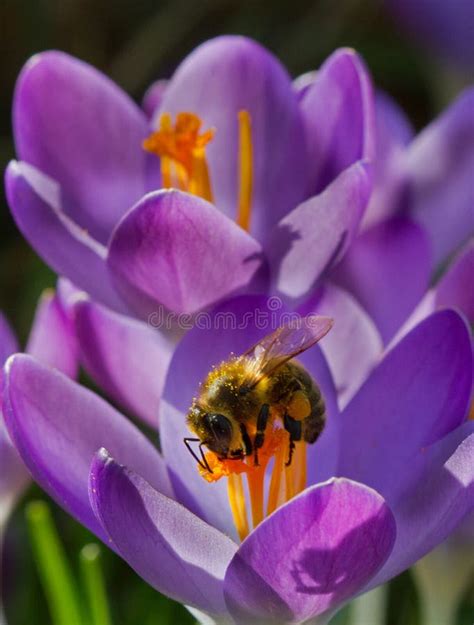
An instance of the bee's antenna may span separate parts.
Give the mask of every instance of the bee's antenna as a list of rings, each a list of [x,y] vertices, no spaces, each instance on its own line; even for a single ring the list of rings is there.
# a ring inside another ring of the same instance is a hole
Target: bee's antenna
[[[202,446],[206,443],[201,442],[199,446],[199,448],[201,455],[202,459],[202,463],[204,464],[206,469],[211,473],[213,473],[213,472],[210,467],[204,453],[202,449]]]
[[[202,458],[200,460],[190,445],[191,442],[200,442],[200,438],[191,438],[187,437],[182,440],[190,453],[199,465],[202,468],[212,473],[212,471],[209,466],[206,458],[202,449],[203,442],[200,443],[199,447],[201,454]]]

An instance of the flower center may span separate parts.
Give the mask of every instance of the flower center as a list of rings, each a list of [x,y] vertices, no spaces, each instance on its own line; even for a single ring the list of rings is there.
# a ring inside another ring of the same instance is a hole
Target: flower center
[[[174,126],[170,113],[163,113],[160,117],[158,129],[152,132],[143,142],[143,149],[161,158],[162,185],[166,188],[176,188],[196,195],[213,203],[213,194],[206,153],[207,144],[213,139],[215,132],[212,128],[201,133],[202,121],[197,115],[187,112],[182,112],[177,114]],[[249,232],[250,227],[253,184],[253,150],[250,113],[243,110],[238,113],[239,133],[239,163],[238,170],[239,186],[237,202],[237,224]]]
[[[263,445],[258,451],[258,465],[256,465],[253,454],[241,459],[221,459],[214,453],[210,451],[205,454],[205,458],[212,473],[198,464],[200,475],[209,482],[215,482],[224,477],[228,479],[228,499],[239,538],[243,541],[248,534],[250,525],[255,528],[263,519],[306,488],[306,445],[304,441],[296,442],[291,463],[287,465],[290,451],[289,433],[279,425],[279,420],[273,416],[268,424]],[[265,476],[269,469],[269,487],[265,488]],[[247,493],[244,485],[243,474],[247,479]],[[255,433],[249,431],[252,438]]]

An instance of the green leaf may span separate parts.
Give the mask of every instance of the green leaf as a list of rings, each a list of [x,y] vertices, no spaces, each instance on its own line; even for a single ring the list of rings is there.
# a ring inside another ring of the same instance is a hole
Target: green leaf
[[[105,586],[101,564],[101,554],[100,547],[96,544],[88,544],[80,551],[80,562],[83,582],[89,610],[89,617],[91,625],[111,625],[111,621]]]
[[[47,600],[54,625],[82,625],[82,621],[75,583],[48,506],[44,501],[33,501],[26,506],[26,514],[31,542],[39,574]]]

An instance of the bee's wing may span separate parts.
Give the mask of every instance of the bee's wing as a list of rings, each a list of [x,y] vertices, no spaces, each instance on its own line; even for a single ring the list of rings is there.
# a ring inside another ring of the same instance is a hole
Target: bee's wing
[[[328,317],[313,315],[291,320],[264,338],[247,351],[244,355],[253,358],[253,366],[249,372],[249,379],[245,381],[247,386],[254,386],[266,375],[271,373],[288,361],[311,347],[326,335],[333,325],[333,320]]]

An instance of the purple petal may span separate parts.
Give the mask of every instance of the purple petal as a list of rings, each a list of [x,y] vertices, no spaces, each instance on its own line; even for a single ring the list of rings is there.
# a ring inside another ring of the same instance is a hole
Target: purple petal
[[[474,233],[474,187],[472,174],[474,167],[474,87],[465,92],[437,119],[418,135],[411,145],[407,155],[407,170],[410,174],[410,199],[412,203],[411,213],[429,234],[433,248],[435,266],[442,262]]]
[[[144,95],[142,102],[142,107],[148,119],[152,120],[163,99],[165,91],[168,85],[169,81],[165,79],[160,79],[152,83]]]
[[[165,467],[160,455],[150,442],[124,417],[103,400],[90,391],[73,382],[57,371],[40,364],[31,357],[19,354],[10,358],[6,363],[3,403],[5,421],[10,435],[24,462],[36,481],[63,507],[91,530],[103,538],[104,534],[90,507],[88,495],[89,467],[96,450],[105,445],[123,462],[135,469],[160,491],[166,494],[171,492]]]
[[[208,525],[179,504],[160,493],[141,477],[130,470],[115,463],[104,449],[93,461],[90,478],[90,496],[95,512],[103,527],[122,556],[141,577],[157,590],[181,602],[215,614],[221,614],[226,612],[223,596],[223,580],[226,568],[237,548],[235,543],[218,531]]]
[[[161,110],[175,114],[181,111],[192,111],[201,117],[205,128],[216,127],[216,134],[207,151],[216,206],[232,219],[235,219],[238,194],[238,112],[243,109],[249,112],[252,120],[253,164],[254,177],[251,233],[260,240],[266,240],[270,227],[308,195],[308,164],[303,125],[296,97],[292,90],[290,78],[277,59],[257,43],[243,37],[225,36],[204,43],[185,59],[170,81],[162,102]]]
[[[171,356],[172,344],[160,331],[146,324],[115,313],[89,300],[83,299],[76,302],[74,308],[75,326],[81,349],[81,360],[84,366],[95,382],[116,400],[153,427],[158,428],[158,408],[165,377]]]
[[[397,525],[397,540],[390,558],[370,586],[381,584],[409,567],[448,537],[468,514],[474,510],[474,423],[466,423],[425,452],[423,471],[417,474],[417,478],[392,506]]]
[[[375,97],[375,110],[377,126],[377,157],[384,156],[392,150],[394,146],[408,146],[414,136],[414,129],[410,121],[404,112],[394,99],[387,93],[381,90],[377,90]]]
[[[284,295],[293,298],[299,298],[308,294],[321,274],[342,257],[353,240],[370,195],[371,187],[370,168],[365,164],[359,162],[346,170],[323,192],[300,205],[280,221],[272,233],[267,251],[272,269],[275,288]]]
[[[292,83],[292,87],[297,96],[299,102],[300,102],[314,82],[316,78],[317,74],[317,70],[311,70],[294,78]]]
[[[18,342],[14,332],[5,316],[0,311],[0,367],[2,366],[9,356],[19,350]]]
[[[474,324],[474,240],[471,240],[454,260],[444,276],[441,279],[436,288],[435,305],[438,307],[453,307],[464,313],[471,324]]]
[[[63,210],[77,224],[90,232],[92,237],[105,244],[114,226],[127,209],[146,192],[145,179],[146,155],[140,144],[148,132],[146,117],[129,97],[105,76],[92,67],[62,52],[46,52],[35,56],[25,65],[17,82],[14,101],[13,118],[16,145],[19,158],[38,168],[57,181],[61,187]]]
[[[363,220],[363,229],[394,215],[404,208],[407,179],[405,156],[407,147],[413,137],[414,133],[412,126],[402,110],[392,98],[380,90],[376,94],[375,105],[377,134],[374,163],[374,189]]]
[[[231,614],[244,622],[301,622],[332,611],[364,587],[385,562],[394,544],[396,528],[392,513],[380,495],[363,485],[343,479],[338,479],[308,489],[261,523],[242,544],[230,564],[225,579],[225,598]]]
[[[108,263],[120,291],[135,308],[146,314],[157,310],[157,303],[177,313],[192,313],[213,303],[248,284],[261,264],[261,247],[251,236],[217,210],[213,205],[195,196],[174,190],[160,192],[148,195],[134,207],[120,223],[113,235],[110,245]]]
[[[225,479],[210,485],[199,475],[196,464],[181,441],[190,434],[185,422],[185,416],[199,388],[199,384],[213,366],[228,358],[232,354],[242,354],[264,336],[279,326],[281,317],[285,312],[279,299],[253,296],[236,298],[226,302],[209,313],[202,313],[196,317],[193,327],[178,344],[170,365],[160,408],[160,437],[163,453],[169,468],[174,488],[179,500],[188,508],[216,527],[234,537],[236,534],[229,507]],[[334,387],[329,370],[319,348],[315,346],[299,358],[318,383],[325,399],[328,417],[328,424],[318,443],[309,449],[308,480],[313,481],[332,475],[337,462],[337,450],[334,445],[333,424],[337,422],[338,410]]]
[[[46,291],[40,299],[26,349],[26,352],[33,356],[44,364],[57,369],[74,380],[77,375],[79,365],[77,340],[72,322],[64,312],[58,297],[51,291]]]
[[[391,346],[395,344],[420,322],[438,309],[446,308],[453,308],[464,314],[470,323],[474,323],[474,241],[470,241],[459,253],[440,280],[437,285],[428,291],[410,316],[397,333],[391,342]]]
[[[61,208],[59,185],[53,180],[26,163],[12,161],[7,168],[5,178],[6,192],[10,208],[17,226],[38,253],[55,271],[68,277],[81,288],[87,291],[96,299],[117,310],[124,310],[124,305],[119,299],[111,283],[105,263],[106,249],[68,218]]]
[[[305,123],[309,150],[308,156],[311,167],[312,193],[318,193],[345,169],[357,161],[364,159],[373,159],[375,148],[375,130],[374,107],[371,80],[363,61],[352,49],[340,49],[330,56],[317,73],[314,83],[309,87],[301,101],[300,105]]]
[[[385,343],[391,338],[415,307],[428,288],[431,268],[430,246],[426,234],[419,226],[408,219],[399,217],[378,224],[361,234],[355,241],[333,273],[332,279],[338,284],[354,295],[376,324]]]
[[[14,501],[19,495],[27,483],[29,478],[24,465],[15,449],[12,445],[4,424],[1,408],[2,404],[2,400],[0,396],[0,499],[1,503],[0,510],[0,528],[5,522]],[[0,312],[0,366],[1,368],[10,355],[18,351],[19,347],[16,337],[5,316]],[[0,368],[0,384],[3,379],[3,370]]]
[[[1,412],[0,413],[0,516],[0,527],[4,527],[6,521],[13,505],[29,482],[29,476],[25,466],[13,445],[7,432]]]
[[[328,316],[334,319],[334,326],[321,343],[321,348],[327,360],[335,382],[338,396],[338,403],[341,408],[345,407],[377,362],[383,350],[383,345],[379,334],[373,322],[352,296],[343,290],[327,282],[315,299],[307,303],[299,310],[300,314],[318,314]]]
[[[340,458],[338,474],[365,483],[378,491],[391,503],[412,475],[413,463],[423,448],[435,442],[461,424],[466,417],[472,382],[472,358],[469,331],[461,317],[453,311],[445,310],[434,314],[419,325],[388,353],[344,411],[339,422]]]

